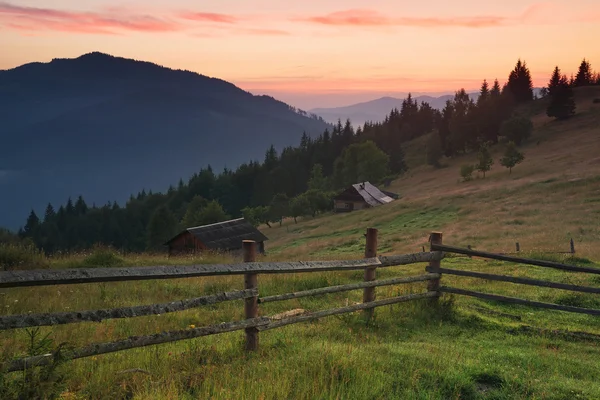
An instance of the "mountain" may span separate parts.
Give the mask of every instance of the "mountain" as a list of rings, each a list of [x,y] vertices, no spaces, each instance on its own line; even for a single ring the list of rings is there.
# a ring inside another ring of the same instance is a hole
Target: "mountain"
[[[263,159],[266,150],[272,143],[277,149],[298,143],[303,132],[313,135],[323,132],[328,126],[324,121],[268,96],[255,96],[227,82],[188,71],[174,70],[154,64],[95,52],[73,59],[55,59],[48,63],[33,63],[0,72],[0,193],[0,226],[16,227],[23,222],[32,207],[40,215],[47,203],[64,203],[68,197],[83,195],[87,202],[101,205],[109,201],[124,202],[131,194],[141,190],[166,190],[168,186],[210,164],[214,169],[231,168],[254,159]]]
[[[374,100],[341,107],[327,108],[315,108],[308,111],[317,115],[328,122],[334,124],[340,119],[342,122],[349,118],[355,127],[362,125],[367,121],[376,122],[382,122],[392,109],[396,108],[400,110],[404,99],[389,97],[383,97]],[[435,109],[442,110],[446,103],[446,101],[454,98],[454,94],[450,94],[434,97],[425,95],[414,97],[417,103],[426,102]],[[479,92],[469,93],[470,98],[476,101],[479,96]],[[541,88],[534,88],[534,94],[539,95]]]
[[[367,121],[378,122],[383,121],[392,109],[396,108],[400,110],[404,99],[389,97],[384,97],[370,101],[359,103],[347,106],[331,108],[315,108],[308,111],[321,117],[326,121],[332,123],[336,123],[339,118],[343,121],[349,118],[354,126],[362,125]],[[414,98],[418,103],[427,102],[434,108],[440,110],[444,107],[447,100],[454,98],[454,95],[444,95],[439,97],[425,96],[419,96]],[[469,93],[470,97],[476,100],[478,93]]]

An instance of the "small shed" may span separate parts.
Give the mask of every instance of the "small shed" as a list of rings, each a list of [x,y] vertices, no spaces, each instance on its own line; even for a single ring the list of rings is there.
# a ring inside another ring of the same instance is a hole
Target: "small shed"
[[[349,212],[366,208],[374,207],[389,203],[400,197],[397,194],[381,190],[367,181],[355,184],[354,184],[349,187],[334,197],[334,202],[335,212]]]
[[[266,236],[243,218],[240,218],[227,221],[195,227],[188,228],[183,231],[165,243],[169,251],[169,255],[207,251],[208,250],[213,251],[234,252],[241,251],[243,240],[252,240],[257,243],[257,253],[264,254],[264,241],[269,240]]]

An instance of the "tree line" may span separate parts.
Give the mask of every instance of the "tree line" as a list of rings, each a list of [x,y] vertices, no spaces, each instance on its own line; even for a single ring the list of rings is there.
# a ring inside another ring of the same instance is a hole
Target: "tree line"
[[[279,153],[272,145],[268,148],[262,161],[255,160],[242,164],[234,170],[225,168],[218,174],[208,166],[193,174],[185,183],[182,179],[163,193],[142,190],[122,205],[113,202],[100,206],[90,205],[80,196],[56,208],[51,204],[47,205],[44,215],[40,217],[32,210],[18,236],[30,239],[47,253],[85,249],[99,243],[130,251],[159,250],[164,242],[184,228],[212,223],[243,216],[256,225],[278,223],[285,217],[313,216],[332,209],[332,198],[340,190],[354,183],[368,180],[376,184],[389,181],[407,170],[403,146],[406,142],[431,133],[427,146],[427,162],[437,166],[442,155],[450,157],[478,150],[504,136],[518,146],[528,135],[530,120],[517,112],[521,106],[535,99],[530,71],[524,61],[518,60],[502,87],[497,79],[491,85],[484,79],[477,101],[470,99],[465,90],[461,88],[440,112],[425,102],[418,104],[409,93],[399,110],[394,108],[382,122],[367,122],[355,129],[349,120],[338,122],[313,139],[304,133],[298,146],[285,147]],[[556,68],[547,87],[542,89],[541,96],[549,98],[548,115],[558,118],[567,118],[575,112],[572,87],[600,84],[600,74],[592,72],[590,63],[584,59],[576,76],[569,80]]]

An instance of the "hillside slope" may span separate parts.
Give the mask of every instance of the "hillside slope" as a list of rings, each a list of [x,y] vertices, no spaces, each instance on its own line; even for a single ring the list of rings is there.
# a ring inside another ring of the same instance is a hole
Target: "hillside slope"
[[[48,63],[32,63],[7,71],[0,71],[0,119],[3,125],[0,134],[0,190],[12,196],[0,198],[0,225],[14,226],[23,221],[32,206],[41,212],[47,202],[62,203],[70,196],[84,195],[87,201],[103,204],[113,200],[123,201],[131,193],[142,189],[165,190],[167,186],[209,164],[218,169],[235,167],[240,163],[262,158],[269,145],[274,144],[278,148],[298,143],[303,132],[319,134],[327,127],[326,122],[301,115],[286,104],[267,96],[254,96],[225,81],[185,71],[177,71],[149,63],[115,57],[99,53],[90,53],[75,59],[56,59]]]
[[[392,183],[389,190],[401,194],[401,199],[388,205],[368,210],[304,220],[296,224],[287,220],[283,227],[263,228],[270,239],[266,249],[274,256],[288,259],[337,255],[354,254],[364,246],[362,234],[368,226],[380,229],[380,249],[382,253],[415,252],[427,245],[428,233],[433,230],[443,231],[445,241],[450,244],[476,247],[493,251],[513,251],[518,240],[523,251],[569,251],[569,239],[574,238],[577,254],[600,261],[600,229],[597,222],[600,218],[600,159],[597,152],[600,147],[600,104],[593,104],[591,99],[600,97],[600,91],[596,86],[576,90],[578,114],[568,121],[555,121],[545,116],[543,100],[535,105],[538,110],[533,119],[535,127],[533,135],[521,148],[527,158],[510,173],[498,163],[505,148],[502,143],[493,148],[494,165],[485,178],[477,178],[470,182],[460,182],[459,165],[476,162],[476,153],[443,161],[444,168],[438,169],[425,165],[424,139],[420,138],[406,145],[407,156],[410,160],[412,168],[406,175]]]

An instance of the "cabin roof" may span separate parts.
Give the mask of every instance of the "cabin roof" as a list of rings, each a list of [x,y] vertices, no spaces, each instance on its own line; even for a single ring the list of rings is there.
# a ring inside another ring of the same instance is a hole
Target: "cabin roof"
[[[356,199],[362,198],[366,203],[372,206],[376,206],[392,202],[392,201],[399,196],[390,192],[386,192],[382,191],[367,181],[355,184],[354,184],[336,197],[340,199],[352,197],[356,197]]]
[[[191,234],[208,248],[226,250],[237,249],[241,248],[242,240],[252,240],[256,242],[262,242],[269,239],[264,234],[243,218],[242,218],[206,225],[188,228],[181,232],[166,243],[166,246],[175,239],[186,232]]]

